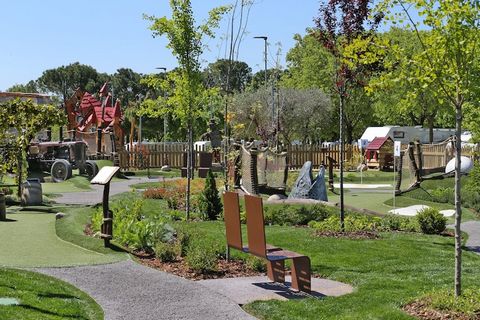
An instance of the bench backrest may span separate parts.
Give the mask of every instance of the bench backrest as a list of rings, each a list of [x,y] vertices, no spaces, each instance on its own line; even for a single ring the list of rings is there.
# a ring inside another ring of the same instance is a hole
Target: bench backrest
[[[238,193],[232,192],[223,192],[224,208],[224,217],[226,232],[227,245],[236,249],[241,250],[243,249],[240,216],[239,197]]]
[[[247,229],[249,252],[257,256],[266,258],[266,242],[264,226],[263,206],[261,197],[253,196],[249,195],[245,195],[245,202],[247,222]]]

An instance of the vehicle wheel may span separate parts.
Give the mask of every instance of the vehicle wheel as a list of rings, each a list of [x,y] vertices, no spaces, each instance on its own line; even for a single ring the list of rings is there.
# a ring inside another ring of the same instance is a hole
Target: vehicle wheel
[[[89,180],[93,179],[97,174],[99,170],[98,166],[95,161],[89,160],[87,160],[85,164],[85,170]]]
[[[51,168],[51,172],[52,180],[55,182],[61,182],[66,180],[72,177],[72,167],[69,162],[63,159],[57,159],[53,164]]]

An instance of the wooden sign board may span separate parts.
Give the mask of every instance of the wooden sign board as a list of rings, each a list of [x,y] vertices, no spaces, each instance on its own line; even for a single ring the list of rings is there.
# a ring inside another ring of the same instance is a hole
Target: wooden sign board
[[[90,183],[93,184],[105,185],[109,183],[113,177],[120,168],[115,166],[104,166],[98,173],[91,181]]]

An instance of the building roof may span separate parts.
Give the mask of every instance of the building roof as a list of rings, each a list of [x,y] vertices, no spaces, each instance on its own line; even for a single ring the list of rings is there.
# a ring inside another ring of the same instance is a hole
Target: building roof
[[[79,124],[78,129],[83,132],[88,126],[93,124],[97,125],[100,124],[106,127],[110,125],[115,118],[121,118],[121,109],[119,100],[118,99],[113,107],[112,104],[112,99],[110,95],[104,100],[103,104],[90,93],[86,92],[83,96],[80,106],[80,112],[83,118],[82,122]]]
[[[379,150],[384,144],[387,140],[392,140],[388,137],[377,137],[372,140],[372,142],[367,146],[367,150]]]

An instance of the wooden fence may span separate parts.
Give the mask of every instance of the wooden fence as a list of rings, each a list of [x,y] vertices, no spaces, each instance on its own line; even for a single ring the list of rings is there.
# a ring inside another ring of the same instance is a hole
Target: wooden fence
[[[187,147],[187,143],[174,143],[170,144],[165,144],[165,150],[163,144],[145,144],[136,148],[132,151],[123,151],[118,153],[120,165],[121,169],[139,169],[148,167],[155,168],[159,168],[166,164],[173,168],[181,168],[183,165],[183,154]],[[334,168],[339,168],[340,150],[340,145],[325,146],[317,145],[293,145],[287,147],[288,161],[289,169],[296,170],[301,168],[306,161],[312,161],[313,166],[318,166],[322,164],[328,165],[328,157],[334,158],[335,163]],[[422,145],[423,165],[424,169],[443,167],[454,157],[454,151],[451,144],[426,145]],[[363,155],[360,149],[356,146],[347,144],[345,147],[345,165],[346,169],[355,169],[357,165],[361,163],[363,159]],[[474,153],[479,151],[479,147],[462,147],[462,155],[469,157],[473,157]],[[197,147],[195,151],[205,151],[205,147]],[[220,150],[220,159],[223,159],[223,150]],[[405,150],[407,146],[403,145],[401,150]]]
[[[322,164],[328,165],[328,157],[333,158],[335,162],[334,167],[338,169],[340,162],[340,145],[334,145],[326,147],[319,145],[294,145],[288,146],[287,150],[289,167],[291,169],[300,169],[306,161],[311,161],[313,166],[318,166]],[[361,160],[361,151],[357,146],[351,145],[345,145],[345,161],[355,166],[359,164]],[[358,163],[355,163],[355,159],[358,159]]]

